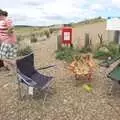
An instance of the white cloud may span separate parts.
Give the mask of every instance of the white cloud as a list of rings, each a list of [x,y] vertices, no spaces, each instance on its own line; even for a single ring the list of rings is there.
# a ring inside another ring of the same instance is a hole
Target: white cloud
[[[90,7],[91,10],[104,10],[104,8],[102,4],[92,4]]]
[[[120,0],[112,0],[112,4],[118,8],[120,8]]]
[[[103,12],[104,13],[109,7],[109,11],[113,11],[111,10],[116,7],[118,8],[120,4],[120,0],[110,0],[109,2],[106,0],[96,0],[92,1],[86,0],[17,0],[19,1],[13,0],[3,0],[5,1],[1,1],[0,8],[2,8],[8,11],[10,16],[13,18],[15,24],[20,24],[39,25],[44,25],[60,23],[69,22],[79,21],[88,18],[92,18],[96,16],[100,16],[98,14],[99,12]]]

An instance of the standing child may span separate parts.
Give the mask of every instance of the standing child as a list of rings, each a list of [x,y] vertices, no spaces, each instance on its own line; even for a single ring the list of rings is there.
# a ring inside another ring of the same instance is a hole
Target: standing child
[[[0,59],[0,68],[4,66],[3,62],[4,61]],[[2,20],[2,12],[3,12],[0,8],[0,20]],[[0,40],[0,48],[1,46],[1,38]]]
[[[15,35],[13,27],[12,22],[11,20],[7,18],[8,14],[6,11],[2,11],[2,13],[0,23],[0,38],[1,42],[0,53],[0,60],[1,58],[4,62],[4,65],[10,70],[10,74],[8,75],[12,75],[13,73],[15,62],[15,57],[17,57],[17,46],[16,35]]]

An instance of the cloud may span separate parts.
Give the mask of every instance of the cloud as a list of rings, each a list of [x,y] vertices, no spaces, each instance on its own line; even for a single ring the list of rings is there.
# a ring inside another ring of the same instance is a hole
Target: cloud
[[[39,2],[33,2],[35,1],[31,2],[33,1],[29,2],[29,1],[25,3],[29,6],[39,6]]]
[[[83,11],[80,9],[82,7],[80,6],[86,4],[86,1],[84,0],[75,0],[77,1],[69,0],[57,0],[55,1],[44,5],[43,7],[46,13],[49,14],[58,15],[66,17],[71,17],[76,15],[80,13],[81,12]]]
[[[102,4],[92,4],[90,7],[91,10],[97,10],[95,11],[101,10],[99,11],[104,10],[104,8]]]
[[[120,7],[120,0],[109,0],[109,2],[105,0],[91,0],[93,1],[85,0],[18,0],[20,1],[12,0],[3,0],[5,1],[1,1],[0,8],[7,10],[9,12],[9,16],[12,17],[13,20],[15,24],[19,24],[38,25],[42,25],[57,24],[73,22],[80,21],[85,19],[90,18],[101,16],[106,16],[108,15],[107,12],[112,15],[112,12],[116,10],[118,11]]]
[[[112,3],[115,7],[120,8],[120,0],[112,0]]]
[[[36,0],[22,0],[21,3],[27,6],[32,6],[30,7],[34,6],[32,7],[36,6],[35,7],[39,6],[43,6],[44,4],[52,2],[54,0],[42,0],[44,1]]]

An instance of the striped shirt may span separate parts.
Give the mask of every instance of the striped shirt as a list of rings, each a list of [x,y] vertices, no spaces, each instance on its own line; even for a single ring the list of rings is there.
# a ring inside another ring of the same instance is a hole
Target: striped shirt
[[[16,37],[15,33],[8,34],[8,29],[12,28],[13,27],[11,19],[9,19],[5,17],[2,19],[0,19],[0,42],[9,43],[13,44],[16,43]]]

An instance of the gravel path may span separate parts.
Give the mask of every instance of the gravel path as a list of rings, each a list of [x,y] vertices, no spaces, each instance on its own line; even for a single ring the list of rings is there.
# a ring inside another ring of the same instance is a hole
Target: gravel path
[[[16,78],[15,76],[11,77],[6,77],[5,75],[5,71],[0,71],[0,82],[1,80],[0,87],[0,120],[119,120],[120,118],[120,87],[116,83],[114,86],[112,90],[111,94],[109,94],[109,88],[113,82],[106,77],[106,74],[114,67],[116,63],[109,69],[103,68],[101,68],[95,72],[93,76],[93,80],[91,83],[93,87],[93,88],[92,92],[87,92],[82,88],[83,84],[87,82],[85,81],[75,81],[74,78],[65,67],[67,65],[62,61],[56,60],[55,57],[55,51],[57,48],[56,44],[57,40],[56,41],[56,36],[53,35],[51,38],[45,41],[41,41],[32,45],[35,55],[35,64],[36,68],[37,68],[52,64],[56,64],[57,68],[51,68],[48,70],[43,70],[39,72],[41,72],[55,76],[55,78],[53,86],[51,90],[52,94],[49,95],[46,102],[44,106],[42,106],[42,98],[39,96],[35,97],[32,99],[27,97],[23,101],[19,101],[17,95],[17,87]]]

